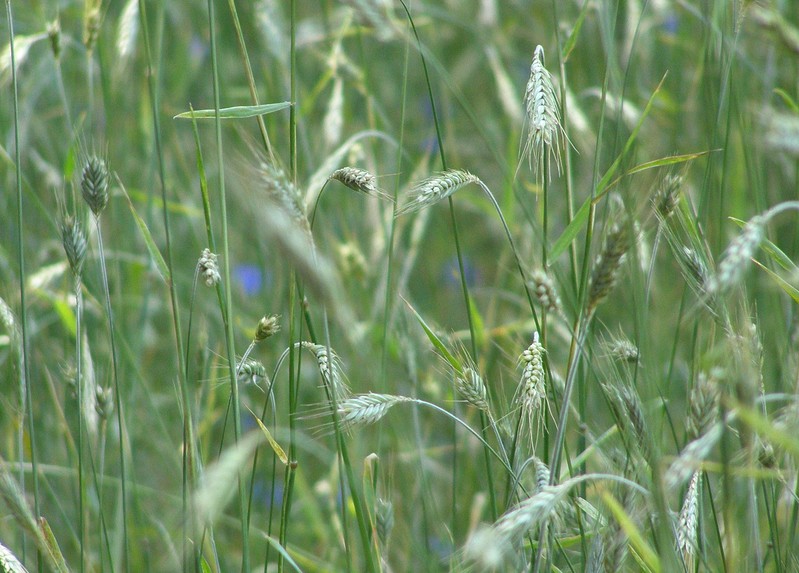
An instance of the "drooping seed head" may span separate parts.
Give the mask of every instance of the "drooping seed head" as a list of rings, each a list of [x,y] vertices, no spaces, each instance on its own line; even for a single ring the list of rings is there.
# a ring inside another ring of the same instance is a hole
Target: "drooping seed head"
[[[328,389],[334,393],[337,404],[350,397],[351,393],[344,379],[342,364],[337,354],[331,348],[329,357],[328,350],[326,346],[306,341],[302,341],[301,346],[312,352],[317,361],[317,365],[323,380]]]
[[[81,177],[81,189],[83,198],[95,216],[99,216],[106,206],[108,202],[108,171],[105,162],[102,158],[95,156],[91,156],[87,161],[83,169]]]
[[[397,216],[415,212],[434,204],[450,196],[458,190],[469,184],[478,182],[479,178],[464,170],[450,169],[423,180],[412,187],[408,193],[409,199],[402,207],[397,210]]]
[[[259,361],[252,359],[248,359],[242,364],[238,366],[237,373],[237,381],[241,384],[251,384],[263,390],[259,382],[267,380],[267,374],[265,366]]]
[[[464,398],[468,403],[481,410],[486,411],[488,410],[487,394],[485,385],[479,373],[471,367],[466,367],[461,375],[455,377],[455,387],[460,396]]]
[[[339,402],[337,411],[340,423],[348,430],[356,426],[375,424],[395,405],[402,402],[412,401],[412,399],[402,396],[372,393],[353,396]]]
[[[353,190],[370,196],[377,197],[388,200],[393,200],[390,196],[378,188],[377,183],[377,178],[371,173],[365,170],[353,167],[344,167],[337,170],[330,175],[330,179],[338,181],[347,187]]]

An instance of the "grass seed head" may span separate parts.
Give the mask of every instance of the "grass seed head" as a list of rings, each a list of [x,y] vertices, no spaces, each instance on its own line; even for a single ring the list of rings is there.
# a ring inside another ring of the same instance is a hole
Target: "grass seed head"
[[[693,565],[693,561],[697,545],[698,523],[698,503],[700,495],[701,481],[701,472],[698,471],[693,474],[679,515],[677,529],[677,547],[689,571],[694,569]]]
[[[700,372],[697,378],[696,383],[691,390],[689,401],[689,410],[686,425],[690,439],[696,439],[715,423],[718,416],[718,406],[720,391],[719,381],[723,376],[723,372],[719,369],[712,369],[709,373]]]
[[[670,216],[675,211],[679,205],[680,197],[680,193],[683,183],[682,175],[668,174],[663,179],[654,196],[654,203],[656,212],[659,217],[664,220]]]
[[[212,287],[219,283],[221,279],[217,262],[218,256],[205,247],[198,262],[198,271],[207,286]]]
[[[544,64],[544,51],[542,46],[538,45],[535,49],[529,77],[525,91],[524,102],[525,108],[526,140],[522,150],[522,156],[527,155],[529,167],[539,175],[545,161],[549,162],[554,158],[559,174],[562,168],[561,147],[565,138],[561,122],[559,103],[550,74]]]
[[[762,215],[756,215],[745,224],[742,232],[731,241],[718,267],[716,276],[712,278],[708,286],[709,294],[723,293],[739,281],[750,264],[750,260],[760,246],[765,234],[765,224],[768,218]]]
[[[457,392],[470,404],[481,410],[486,411],[488,410],[487,394],[485,385],[479,373],[471,367],[466,367],[463,371],[462,375],[456,376],[455,385]]]
[[[410,398],[385,394],[370,393],[348,397],[338,403],[338,411],[339,421],[345,428],[350,429],[356,426],[370,425],[379,421],[395,405],[402,402],[412,401]]]
[[[377,183],[377,178],[371,173],[365,170],[353,167],[344,167],[337,170],[330,175],[330,179],[338,181],[347,187],[353,190],[370,196],[377,197],[388,200],[392,200],[390,196],[378,188]]]
[[[259,382],[267,380],[267,374],[265,366],[260,361],[252,359],[247,359],[244,363],[239,366],[237,370],[237,380],[239,384],[251,384],[263,390]]]
[[[409,199],[402,207],[397,210],[397,216],[415,212],[434,204],[450,196],[458,190],[471,183],[479,182],[479,178],[464,170],[450,169],[423,180],[412,187],[408,193]]]
[[[325,385],[335,394],[336,402],[339,403],[343,400],[347,399],[352,395],[344,380],[341,362],[337,354],[331,348],[329,357],[326,346],[305,341],[300,344],[313,353],[317,361],[317,365]]]
[[[540,305],[547,311],[556,313],[561,311],[561,301],[551,277],[544,270],[538,269],[533,272],[530,282],[530,285]]]
[[[81,225],[75,217],[71,216],[66,216],[61,225],[62,239],[62,244],[66,254],[68,262],[73,273],[78,278],[81,276],[87,248],[87,243]]]
[[[280,331],[279,316],[277,315],[269,315],[261,318],[258,323],[255,334],[255,341],[262,341],[274,335]]]
[[[615,287],[620,267],[630,246],[631,238],[627,222],[623,221],[612,226],[607,237],[602,251],[595,262],[592,272],[587,309],[589,316]]]
[[[83,198],[95,216],[99,216],[106,206],[108,202],[108,181],[109,177],[107,167],[104,160],[96,156],[91,156],[87,161],[83,169],[81,177],[81,190]]]

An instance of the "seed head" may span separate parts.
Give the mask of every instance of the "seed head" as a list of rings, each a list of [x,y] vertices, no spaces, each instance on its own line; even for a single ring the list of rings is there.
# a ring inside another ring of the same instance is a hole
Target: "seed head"
[[[390,196],[377,187],[377,180],[375,176],[366,170],[352,167],[345,167],[337,170],[330,175],[330,179],[336,180],[352,190],[374,197],[379,197],[383,199],[392,200]]]
[[[701,472],[698,471],[693,474],[679,515],[677,531],[677,547],[682,556],[684,561],[688,567],[688,571],[693,570],[693,558],[695,554],[697,543],[697,527],[698,503],[701,485]]]
[[[198,271],[207,286],[212,287],[219,283],[221,279],[217,262],[218,256],[205,247],[198,262]]]
[[[394,516],[393,505],[391,501],[378,498],[376,501],[376,527],[378,538],[383,546],[387,545],[390,535],[394,525]]]
[[[463,370],[462,376],[456,376],[455,383],[455,387],[457,391],[468,403],[481,410],[488,411],[488,406],[486,388],[480,375],[475,369],[468,367]]]
[[[696,383],[691,390],[689,401],[689,411],[686,424],[690,439],[696,439],[706,431],[716,421],[718,414],[718,404],[720,392],[720,380],[723,376],[723,372],[719,369],[712,369],[709,373],[700,372],[697,378]]]
[[[525,90],[524,103],[526,112],[525,121],[527,129],[527,138],[522,150],[522,156],[527,155],[529,167],[536,173],[540,174],[545,161],[549,161],[554,157],[559,174],[561,169],[561,147],[564,137],[564,132],[562,127],[558,100],[550,74],[544,65],[544,49],[540,45],[535,48],[529,79]]]
[[[266,369],[262,363],[253,359],[247,359],[244,363],[239,366],[237,372],[237,381],[241,384],[251,384],[262,389],[259,383],[267,379]]]
[[[110,416],[114,409],[113,394],[113,387],[110,386],[103,388],[98,384],[95,389],[95,409],[100,418],[105,420]]]
[[[402,207],[397,210],[397,216],[415,212],[434,204],[448,197],[463,187],[471,183],[479,182],[479,178],[464,170],[451,169],[428,178],[414,185],[408,193],[410,198]]]
[[[280,330],[279,317],[278,315],[269,315],[261,318],[257,326],[255,336],[255,341],[261,341],[274,335]]]
[[[670,216],[676,209],[679,205],[679,193],[683,183],[683,177],[680,175],[669,174],[664,177],[654,197],[654,203],[656,211],[659,217],[664,220]]]
[[[369,393],[350,397],[338,403],[338,410],[339,422],[347,429],[357,426],[374,424],[382,418],[388,411],[392,407],[398,403],[412,401],[412,399],[407,397],[384,394]]]
[[[82,172],[81,181],[81,189],[83,198],[92,211],[95,216],[99,216],[106,206],[108,202],[108,171],[104,160],[96,156],[92,156],[88,160]]]
[[[764,237],[767,217],[763,215],[756,215],[746,223],[742,231],[729,245],[718,267],[717,273],[708,286],[709,293],[714,294],[724,292],[740,280],[749,265],[751,258],[759,247]]]
[[[539,269],[533,272],[530,283],[534,293],[540,305],[549,312],[559,312],[561,307],[561,301],[551,277],[544,271]]]
[[[326,346],[304,341],[301,345],[312,352],[316,358],[319,371],[326,386],[335,394],[336,402],[339,403],[351,396],[350,390],[344,380],[342,369],[341,361],[334,351],[330,350],[330,358],[328,355],[328,350]]]
[[[62,223],[61,227],[62,235],[62,244],[64,249],[71,269],[76,278],[81,276],[87,248],[86,240],[81,226],[75,217],[67,216]]]
[[[606,239],[603,250],[597,258],[593,268],[588,303],[588,315],[592,313],[601,302],[605,299],[615,286],[619,269],[630,246],[630,234],[626,223],[622,222],[612,227]]]

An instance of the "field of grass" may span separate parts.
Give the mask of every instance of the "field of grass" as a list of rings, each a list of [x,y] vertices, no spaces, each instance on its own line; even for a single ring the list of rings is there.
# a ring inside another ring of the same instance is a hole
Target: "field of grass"
[[[0,36],[0,514],[0,571],[518,571],[799,572],[799,225],[799,5],[789,1],[611,0],[280,0],[177,2],[162,0],[5,0]]]

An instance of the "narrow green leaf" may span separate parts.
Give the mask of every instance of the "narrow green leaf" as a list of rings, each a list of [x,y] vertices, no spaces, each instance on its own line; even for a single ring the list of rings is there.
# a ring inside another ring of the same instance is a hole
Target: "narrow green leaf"
[[[158,270],[165,282],[169,282],[171,278],[170,272],[145,222],[138,214],[124,187],[118,180],[118,182],[128,203],[131,212],[138,227],[144,239],[147,248]]]
[[[264,534],[264,537],[268,543],[280,553],[283,557],[293,568],[293,569],[299,573],[302,573],[302,571],[296,562],[292,558],[283,546],[275,539],[268,535]]]
[[[799,290],[777,274],[756,260],[752,259],[754,263],[765,271],[777,284],[781,288],[797,303],[799,303]]]
[[[469,308],[475,336],[475,345],[478,347],[482,347],[485,341],[485,324],[480,313],[471,296],[469,298]]]
[[[627,171],[626,175],[631,175],[643,171],[654,168],[683,163],[709,154],[712,151],[704,151],[695,153],[670,156],[646,162],[634,167]]]
[[[592,201],[595,205],[600,198],[612,188],[611,182],[623,159],[632,147],[645,119],[651,111],[656,97],[660,91],[666,78],[665,74],[652,94],[636,126],[627,141],[621,153],[613,162],[597,185],[593,199],[590,196],[580,208],[562,234],[557,240],[550,251],[551,259],[555,259],[565,251],[587,221]]]
[[[429,340],[447,362],[454,368],[457,373],[462,373],[463,368],[459,360],[449,351],[445,345],[410,304],[407,300],[403,299],[408,307],[414,315],[424,330]]]
[[[248,407],[248,409],[258,424],[265,436],[268,442],[277,456],[285,466],[289,464],[288,457],[286,453],[273,437],[267,428],[256,414]]]
[[[780,97],[785,105],[790,108],[793,112],[799,114],[799,106],[795,100],[793,99],[791,95],[781,88],[774,89],[774,93]]]
[[[588,9],[592,3],[587,0],[584,0],[583,5],[573,27],[569,36],[562,49],[562,60],[566,62],[574,48],[580,31],[588,13]]]
[[[643,537],[640,531],[635,525],[623,508],[613,496],[608,491],[602,491],[601,496],[603,501],[628,537],[631,545],[638,555],[645,566],[652,572],[657,573],[661,572],[661,567],[659,559],[656,553],[650,546]]]
[[[292,104],[286,101],[284,102],[247,106],[237,106],[226,108],[219,108],[219,119],[237,119],[248,118],[272,113],[289,108]],[[184,112],[177,115],[172,119],[191,119],[192,117],[198,119],[216,119],[217,114],[215,109],[204,109]]]
[[[789,272],[796,272],[797,268],[792,259],[787,255],[774,243],[768,240],[764,240],[761,245],[761,249],[767,253],[771,258],[775,262],[783,269]],[[747,221],[733,217],[727,217],[742,229],[745,225]]]
[[[44,540],[46,544],[47,552],[52,564],[57,572],[62,573],[68,573],[69,570],[59,546],[47,521],[43,516],[38,518],[39,523],[38,524]]]

